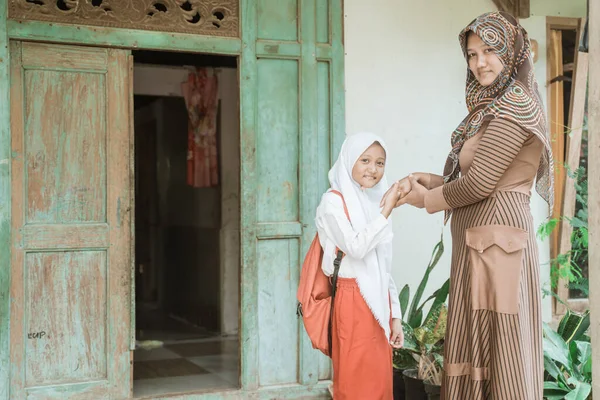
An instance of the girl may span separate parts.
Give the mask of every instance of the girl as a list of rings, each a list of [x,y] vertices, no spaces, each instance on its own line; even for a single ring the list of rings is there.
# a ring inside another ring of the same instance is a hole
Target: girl
[[[320,240],[324,251],[322,269],[330,277],[335,269],[333,264],[338,248],[345,254],[340,267],[333,313],[332,338],[332,356],[334,372],[333,392],[336,400],[351,399],[392,400],[392,351],[390,345],[399,349],[403,344],[403,338],[400,309],[397,290],[391,275],[392,233],[390,215],[400,196],[397,190],[391,190],[382,209],[379,204],[388,187],[384,174],[387,153],[384,142],[378,136],[368,133],[361,133],[347,137],[337,161],[329,173],[331,189],[341,193],[343,198],[330,191],[325,193],[317,210],[316,224]],[[344,200],[350,218],[346,217],[344,209]]]

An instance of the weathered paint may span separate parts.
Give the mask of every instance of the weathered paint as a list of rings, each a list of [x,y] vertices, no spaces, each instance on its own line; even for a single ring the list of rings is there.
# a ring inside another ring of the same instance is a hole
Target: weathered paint
[[[34,41],[46,41],[67,44],[84,44],[98,46],[139,49],[190,52],[230,55],[240,54],[241,46],[241,39],[210,36],[206,36],[127,29],[70,25],[32,21],[17,21],[9,20],[7,24],[8,34],[11,39]]]
[[[130,395],[130,381],[121,378],[129,375],[129,281],[130,277],[129,148],[129,108],[121,106],[129,102],[127,51],[44,44],[11,42],[11,132],[12,150],[17,154],[12,163],[12,229],[11,332],[10,341],[11,367],[10,398],[54,399],[73,398],[124,398]]]
[[[242,389],[249,392],[255,391],[259,388],[258,339],[256,333],[258,329],[258,295],[256,241],[257,198],[256,193],[256,126],[257,118],[256,97],[257,87],[256,47],[258,18],[256,0],[240,0],[241,19],[242,29],[241,35],[242,43],[242,51],[239,63],[240,101],[240,110],[241,176],[240,192],[242,201],[240,205],[241,227],[241,243],[240,328],[241,383]]]
[[[299,0],[279,0],[276,2],[272,0],[255,0],[258,4],[258,23],[257,38],[261,39],[291,41],[298,42],[299,14]]]
[[[331,34],[330,35],[331,16],[332,18],[331,9],[331,5],[332,1],[326,0],[316,0],[315,3],[316,8],[315,12],[316,32],[316,39],[317,43],[321,43],[330,44]]]
[[[9,399],[10,361],[9,343],[10,331],[10,317],[9,308],[11,235],[10,223],[11,213],[11,191],[10,166],[11,152],[10,139],[9,76],[10,63],[8,43],[8,36],[5,23],[7,14],[7,0],[0,0],[0,399]]]
[[[261,388],[274,385],[293,384],[298,383],[298,339],[299,335],[297,318],[294,312],[288,312],[295,308],[296,302],[295,295],[298,284],[297,273],[297,268],[299,256],[299,242],[298,238],[273,240],[260,240],[257,247],[258,259],[258,314],[259,330],[257,334],[259,341],[259,381]]]
[[[25,257],[26,272],[24,278],[26,298],[25,305],[25,322],[24,331],[27,335],[25,349],[25,387],[67,384],[73,382],[107,379],[106,338],[106,331],[98,327],[98,323],[104,321],[107,315],[106,276],[106,252],[102,250],[92,251],[81,251],[38,252],[27,253]]]
[[[326,191],[329,186],[327,172],[332,162],[330,155],[332,125],[331,116],[331,95],[330,74],[331,64],[320,60],[317,65],[318,80],[317,111],[318,115],[317,128],[317,147],[319,150],[317,156],[316,186],[317,193],[322,193]],[[319,380],[331,379],[332,375],[331,363],[329,358],[317,352],[319,363]]]
[[[336,159],[346,134],[345,121],[345,91],[344,52],[343,39],[344,35],[343,22],[343,0],[331,0],[331,23],[330,27],[331,37],[331,68],[330,72],[331,96],[332,105],[331,108],[332,133],[331,131],[332,144],[330,148],[332,161]]]
[[[299,150],[298,146],[299,134],[299,69],[298,60],[259,59],[257,63],[258,74],[257,81],[258,86],[257,99],[258,114],[256,142],[257,152],[257,162],[256,167],[259,178],[257,188],[258,215],[257,222],[262,223],[272,222],[273,223],[298,221],[298,164]]]
[[[315,20],[316,16],[316,2],[311,0],[300,0],[300,27],[302,46],[300,93],[300,110],[301,114],[300,129],[300,191],[300,220],[307,227],[301,236],[300,259],[306,253],[314,235],[313,222],[316,208],[321,194],[317,182],[319,174],[319,153],[327,153],[327,148],[320,148],[318,124],[318,75],[316,55],[317,24]],[[313,385],[317,383],[319,378],[319,353],[312,349],[312,345],[305,332],[301,322],[296,325],[301,340],[297,343],[300,367],[299,381],[306,385]],[[293,265],[293,281],[299,279],[300,265]],[[324,168],[329,169],[329,164]]]

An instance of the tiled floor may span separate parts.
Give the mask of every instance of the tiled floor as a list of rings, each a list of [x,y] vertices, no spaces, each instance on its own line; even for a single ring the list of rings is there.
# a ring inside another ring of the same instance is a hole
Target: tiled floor
[[[163,347],[150,350],[137,349],[134,354],[134,397],[145,397],[153,395],[221,389],[231,389],[239,387],[239,362],[238,337],[230,338],[212,338],[171,342],[165,342]]]

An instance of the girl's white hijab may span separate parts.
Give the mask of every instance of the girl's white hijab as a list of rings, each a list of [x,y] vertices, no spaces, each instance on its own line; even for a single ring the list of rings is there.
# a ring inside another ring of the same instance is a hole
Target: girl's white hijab
[[[372,133],[362,132],[347,137],[342,146],[338,159],[329,172],[329,178],[331,189],[341,192],[345,200],[353,229],[357,233],[363,231],[368,224],[381,215],[381,209],[379,205],[382,198],[389,187],[385,176],[372,188],[362,190],[360,186],[352,177],[352,170],[361,155],[372,145],[376,142],[380,144],[386,153],[386,158],[389,153],[385,142],[378,136]],[[390,313],[389,282],[391,274],[392,245],[391,240],[391,220],[387,228],[390,240],[380,244],[363,258],[365,268],[359,268],[356,272],[356,278],[361,294],[377,320],[384,330],[387,338],[390,338]],[[333,262],[333,258],[327,261],[325,256],[323,262]]]

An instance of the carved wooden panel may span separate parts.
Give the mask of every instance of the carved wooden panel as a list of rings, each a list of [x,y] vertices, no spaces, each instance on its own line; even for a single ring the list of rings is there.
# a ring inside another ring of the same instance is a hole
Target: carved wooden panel
[[[239,36],[239,0],[9,0],[9,18],[16,20],[33,20],[82,25],[101,26],[159,31],[234,37]]]

